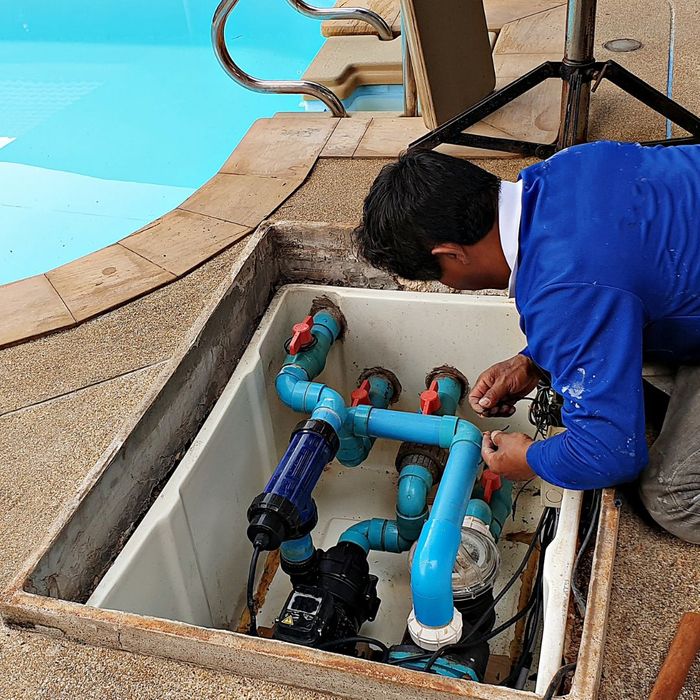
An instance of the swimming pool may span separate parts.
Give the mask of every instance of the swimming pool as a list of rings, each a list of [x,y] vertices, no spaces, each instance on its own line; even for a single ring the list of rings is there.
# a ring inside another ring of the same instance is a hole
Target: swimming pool
[[[278,112],[303,109],[299,96],[258,94],[237,86],[220,68],[209,42],[210,21],[218,0],[67,0],[49,3],[44,0],[6,0],[0,9],[0,284],[43,272],[116,241],[178,205],[215,173],[255,119]],[[298,79],[321,46],[320,23],[296,13],[284,0],[241,0],[229,19],[229,48],[242,68],[261,78]],[[317,6],[332,6],[334,0],[316,0]]]

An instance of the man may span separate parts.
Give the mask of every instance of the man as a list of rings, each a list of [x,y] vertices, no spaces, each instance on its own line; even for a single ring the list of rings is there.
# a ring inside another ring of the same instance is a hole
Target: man
[[[648,148],[633,144],[599,142],[570,148],[522,171],[516,184],[504,181],[466,161],[429,151],[406,155],[382,169],[365,200],[362,225],[355,231],[359,252],[369,263],[410,280],[438,280],[456,289],[508,288],[515,301],[528,345],[521,353],[482,372],[468,398],[473,409],[483,416],[511,415],[515,403],[534,389],[544,372],[564,401],[562,416],[566,432],[537,443],[524,434],[485,433],[482,454],[492,471],[518,481],[538,475],[549,482],[571,489],[594,489],[639,480],[642,501],[653,518],[675,536],[700,544],[700,432],[697,427],[700,404],[700,370],[685,366],[679,371],[662,432],[649,453],[646,445],[642,377],[642,358],[656,358],[683,365],[700,360],[700,146]]]

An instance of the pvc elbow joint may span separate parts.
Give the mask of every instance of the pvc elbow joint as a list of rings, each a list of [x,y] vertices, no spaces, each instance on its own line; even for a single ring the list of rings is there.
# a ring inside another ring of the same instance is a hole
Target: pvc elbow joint
[[[341,535],[338,542],[351,542],[363,548],[367,554],[370,550],[397,553],[405,552],[411,547],[412,542],[401,537],[398,531],[396,522],[384,519],[376,518],[364,521],[352,526]]]
[[[422,528],[428,517],[427,498],[433,483],[433,479],[429,470],[422,466],[416,465],[407,465],[401,469],[398,484],[396,514],[396,520],[399,533],[405,540],[416,541],[420,535]]]
[[[276,391],[281,401],[290,408],[299,412],[310,412],[317,403],[325,386],[321,384],[308,381],[306,371],[301,367],[295,364],[283,366],[276,378],[275,383]]]
[[[425,467],[414,465],[408,465],[401,470],[398,483],[397,510],[403,517],[412,518],[418,516],[425,512],[428,494],[433,483],[432,475]]]

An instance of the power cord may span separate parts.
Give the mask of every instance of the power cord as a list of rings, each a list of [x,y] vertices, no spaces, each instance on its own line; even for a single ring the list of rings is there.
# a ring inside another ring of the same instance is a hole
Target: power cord
[[[570,663],[561,667],[554,675],[545,693],[542,697],[542,700],[552,700],[557,693],[566,675],[575,670],[577,663]]]
[[[535,439],[538,434],[545,438],[549,427],[559,425],[561,421],[560,413],[561,409],[561,403],[556,391],[549,385],[541,384],[538,388],[535,396],[530,405],[528,417],[535,429]]]
[[[540,551],[537,574],[533,586],[533,594],[535,598],[535,602],[528,615],[526,622],[521,653],[511,670],[507,678],[501,682],[501,686],[509,686],[519,689],[523,689],[527,681],[534,657],[534,652],[537,640],[537,633],[543,618],[544,604],[544,592],[543,588],[544,566],[546,547],[542,547]],[[549,542],[555,536],[555,519],[550,519],[542,533],[542,542]]]
[[[263,550],[262,546],[255,544],[250,562],[247,586],[247,606],[249,613],[250,620],[249,633],[252,636],[258,636],[256,613],[255,589],[255,577],[260,554]]]
[[[388,646],[379,640],[374,638],[359,635],[357,636],[351,636],[328,641],[315,648],[322,650],[329,650],[346,644],[357,643],[364,643],[376,647],[382,651],[382,655],[381,662],[386,662],[389,656],[390,650]]]
[[[576,557],[572,570],[571,579],[571,588],[573,597],[578,611],[581,617],[585,617],[587,601],[585,596],[576,583],[576,578],[579,565],[592,537],[593,533],[597,529],[597,525],[599,518],[601,503],[601,491],[596,489],[593,493],[593,498],[590,511],[591,513],[589,523]]]

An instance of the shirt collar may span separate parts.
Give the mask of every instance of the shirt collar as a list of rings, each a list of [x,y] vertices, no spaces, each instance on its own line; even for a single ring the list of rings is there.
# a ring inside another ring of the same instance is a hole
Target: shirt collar
[[[511,270],[508,287],[509,298],[515,296],[515,282],[517,273],[522,191],[523,184],[521,180],[514,183],[509,181],[502,180],[500,186],[498,214],[500,239],[501,244],[506,261]]]

